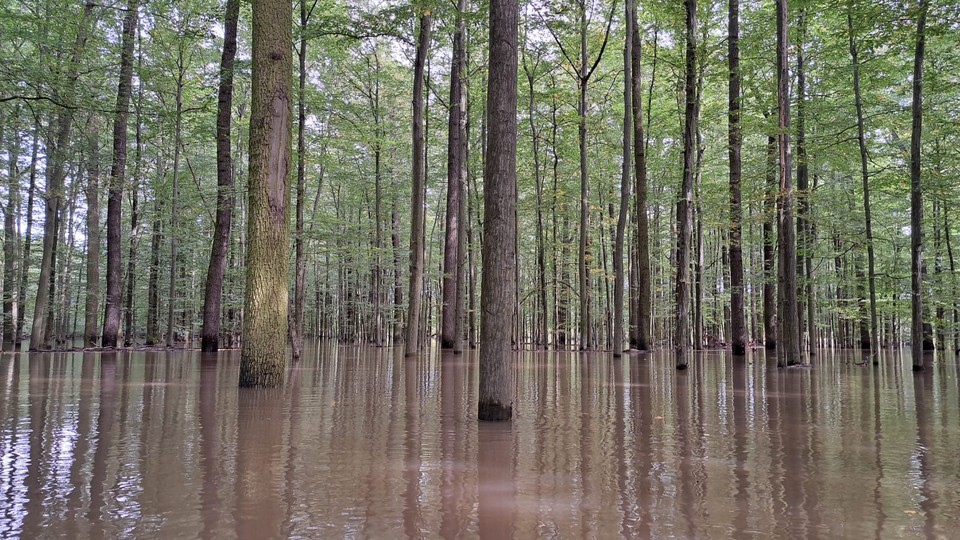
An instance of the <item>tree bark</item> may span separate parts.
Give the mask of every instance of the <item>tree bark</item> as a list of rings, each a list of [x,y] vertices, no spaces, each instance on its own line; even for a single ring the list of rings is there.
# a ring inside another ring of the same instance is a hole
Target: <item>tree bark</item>
[[[239,14],[239,0],[227,0],[224,22],[224,40],[220,68],[218,98],[216,143],[217,161],[217,210],[214,227],[213,240],[206,279],[201,336],[201,350],[214,353],[219,347],[221,302],[234,203],[234,187],[233,166],[231,154],[231,118],[233,91],[234,61],[237,49],[237,26]]]
[[[128,0],[126,13],[123,23],[120,73],[113,130],[113,154],[107,212],[107,269],[106,298],[101,345],[105,347],[116,347],[120,328],[121,306],[121,223],[122,201],[127,153],[127,128],[133,69],[133,59],[134,43],[138,21],[139,0]]]
[[[292,5],[288,0],[264,1],[253,3],[252,97],[250,125],[246,284],[239,382],[240,387],[273,387],[283,384],[287,330],[289,254],[289,193],[288,184],[291,141]]]
[[[912,297],[911,310],[911,358],[914,372],[924,370],[924,356],[923,343],[924,339],[922,293],[923,255],[922,229],[923,215],[921,165],[922,135],[922,89],[923,65],[925,50],[925,25],[928,7],[928,0],[920,0],[917,27],[912,88],[912,119],[910,169],[911,177],[911,293]]]
[[[778,128],[780,199],[780,213],[778,237],[780,254],[779,263],[783,281],[780,286],[782,302],[779,309],[780,335],[783,345],[778,355],[781,367],[801,363],[797,301],[797,268],[796,235],[794,216],[794,189],[792,171],[792,155],[790,143],[790,103],[788,54],[789,0],[777,0],[777,56],[778,88]]]
[[[309,16],[306,5],[306,0],[300,0],[300,27],[298,84],[297,171],[294,246],[295,271],[294,282],[294,302],[289,329],[289,336],[292,352],[292,359],[295,363],[300,360],[303,352],[304,333],[305,289],[306,284],[305,280],[306,264],[304,256],[305,161],[306,157],[305,138],[306,108],[305,99],[307,42],[306,35],[306,27]]]
[[[697,97],[696,87],[697,81],[697,0],[685,0],[686,20],[685,87],[685,103],[683,139],[683,174],[679,198],[677,202],[677,226],[678,230],[675,291],[675,345],[677,369],[686,369],[688,364],[688,355],[692,347],[689,323],[690,299],[690,252],[693,229],[691,210],[693,199],[693,186],[696,169]]]
[[[742,203],[741,188],[742,162],[741,158],[742,134],[740,123],[740,61],[739,38],[739,0],[729,0],[728,11],[728,60],[729,68],[728,91],[728,134],[730,217],[729,257],[731,288],[731,342],[733,355],[738,356],[746,355],[746,334],[744,314],[744,272],[742,252]]]
[[[480,420],[507,421],[512,418],[513,392],[513,376],[511,332],[515,306],[514,299],[515,288],[516,188],[518,4],[516,0],[492,0],[490,8],[489,68],[487,106],[489,127],[487,156],[484,172],[484,239],[482,250],[481,335],[480,339],[478,416]]]
[[[425,166],[426,158],[424,148],[424,75],[427,53],[429,47],[431,19],[429,9],[420,16],[418,43],[414,68],[413,107],[413,118],[412,135],[413,141],[410,252],[410,270],[408,292],[408,307],[406,318],[405,356],[415,356],[419,350],[420,313],[422,300],[424,264],[425,194]]]
[[[17,343],[15,336],[18,313],[22,308],[21,297],[17,296],[17,272],[19,249],[19,236],[15,227],[19,220],[20,200],[20,182],[19,160],[21,139],[18,117],[20,110],[18,106],[13,112],[11,141],[8,147],[8,159],[7,199],[4,211],[4,230],[3,249],[4,253],[3,276],[3,336],[2,347],[3,351],[14,351]]]
[[[624,345],[624,296],[625,278],[623,264],[624,239],[626,230],[631,192],[632,136],[632,109],[633,99],[632,94],[634,82],[632,71],[633,64],[632,59],[634,16],[633,0],[625,0],[625,26],[629,31],[624,40],[624,108],[622,150],[621,195],[613,254],[613,263],[615,278],[614,301],[614,315],[613,354],[616,358],[621,355]]]
[[[632,62],[631,73],[633,87],[631,93],[632,107],[634,167],[636,185],[635,212],[636,229],[634,241],[637,248],[637,259],[636,338],[634,345],[638,350],[650,350],[652,346],[650,334],[650,325],[652,316],[651,305],[651,273],[649,251],[649,221],[647,213],[648,179],[646,160],[646,139],[643,118],[643,103],[641,67],[641,41],[636,15],[636,5],[632,12],[632,43],[631,54]]]

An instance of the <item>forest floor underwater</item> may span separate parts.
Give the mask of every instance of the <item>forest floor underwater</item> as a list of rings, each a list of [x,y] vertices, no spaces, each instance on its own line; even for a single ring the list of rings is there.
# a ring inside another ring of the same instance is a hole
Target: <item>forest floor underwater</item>
[[[738,359],[723,351],[697,352],[688,370],[676,371],[671,351],[614,358],[608,353],[519,351],[516,356],[514,418],[509,424],[476,421],[478,375],[476,351],[458,355],[433,350],[405,359],[401,349],[308,342],[302,362],[289,365],[285,387],[267,390],[238,389],[239,350],[205,353],[192,350],[134,350],[4,354],[0,361],[0,537],[273,538],[565,537],[584,538],[637,537],[951,537],[960,525],[960,366],[954,354],[941,354],[923,372],[912,373],[908,351],[881,351],[876,367],[854,350],[822,350],[811,358],[812,369],[782,370],[762,348]]]

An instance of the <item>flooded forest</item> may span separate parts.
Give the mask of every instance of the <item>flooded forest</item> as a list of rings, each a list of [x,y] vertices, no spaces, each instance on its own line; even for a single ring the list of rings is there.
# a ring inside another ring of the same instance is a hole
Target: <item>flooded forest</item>
[[[0,210],[3,216],[0,330],[0,538],[573,537],[948,537],[960,522],[960,297],[953,204],[960,201],[960,3],[837,1],[437,0],[371,3],[352,0],[114,0],[104,3],[51,0],[0,0]]]

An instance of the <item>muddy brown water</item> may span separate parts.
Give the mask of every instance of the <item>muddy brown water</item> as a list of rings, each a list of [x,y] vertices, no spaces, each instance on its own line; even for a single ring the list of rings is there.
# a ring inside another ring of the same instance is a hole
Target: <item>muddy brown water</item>
[[[407,361],[399,350],[325,345],[308,349],[305,360],[291,369],[283,390],[238,390],[238,354],[203,355],[192,352],[67,353],[4,355],[0,360],[0,538],[284,538],[555,537],[570,538],[665,537],[696,538],[789,537],[853,538],[960,537],[960,410],[956,359],[943,357],[917,377],[901,353],[884,353],[877,368],[861,365],[860,353],[821,351],[810,368],[778,370],[757,350],[745,362],[719,352],[702,353],[684,373],[672,369],[672,356],[659,354],[613,360],[609,355],[542,352],[517,353],[515,420],[509,424],[480,424],[474,420],[477,381],[476,356],[435,353]]]

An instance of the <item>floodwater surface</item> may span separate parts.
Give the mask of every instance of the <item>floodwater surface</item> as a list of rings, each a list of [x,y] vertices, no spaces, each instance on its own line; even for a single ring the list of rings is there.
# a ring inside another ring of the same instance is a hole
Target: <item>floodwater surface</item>
[[[960,526],[960,410],[957,363],[951,356],[914,377],[907,357],[887,352],[875,368],[854,352],[818,354],[811,368],[778,370],[757,350],[745,361],[720,353],[702,353],[686,372],[675,371],[670,354],[613,358],[609,355],[541,352],[517,353],[515,419],[506,425],[476,422],[477,356],[434,354],[407,361],[399,350],[324,346],[308,348],[305,360],[289,370],[286,386],[278,390],[237,389],[238,353],[203,354],[190,352],[63,353],[3,355],[0,370],[0,537],[231,538],[561,537],[566,538],[665,537],[703,538],[780,537],[862,538],[957,537]]]

